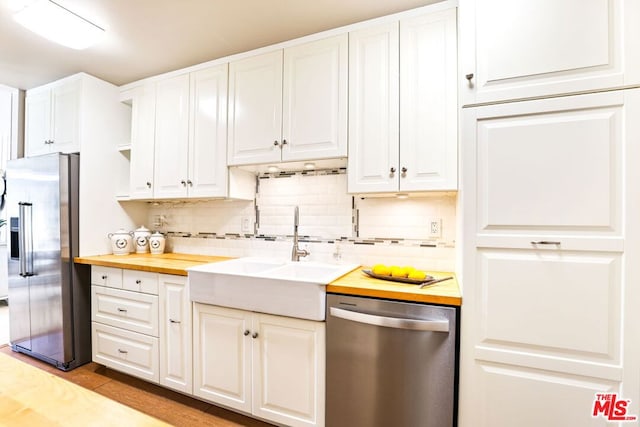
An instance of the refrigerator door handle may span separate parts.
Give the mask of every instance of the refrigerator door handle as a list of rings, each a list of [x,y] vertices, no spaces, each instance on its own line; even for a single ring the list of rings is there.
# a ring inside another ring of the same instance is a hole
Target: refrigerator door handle
[[[19,272],[20,276],[25,277],[33,276],[34,274],[33,268],[32,223],[32,203],[19,202],[19,209]]]

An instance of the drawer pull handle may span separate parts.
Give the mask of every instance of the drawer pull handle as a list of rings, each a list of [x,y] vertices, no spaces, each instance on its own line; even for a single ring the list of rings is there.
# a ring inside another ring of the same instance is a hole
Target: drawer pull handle
[[[142,280],[138,279],[134,282],[139,285],[141,282],[141,281]]]
[[[245,330],[244,332],[244,336],[248,336],[250,333],[250,331],[249,330]]]
[[[258,337],[258,333],[256,332],[255,332],[252,334],[252,338],[256,339]]]
[[[127,309],[117,308],[118,312],[127,312]]]
[[[126,354],[129,352],[126,350],[118,349],[118,352],[122,354]]]
[[[181,322],[182,321],[178,321],[173,319],[169,319],[170,323],[175,324],[180,324]]]
[[[103,275],[101,276],[102,280],[106,280],[108,276],[107,275]]]
[[[540,241],[531,241],[530,243],[533,245],[561,245],[561,242],[559,241],[547,241],[544,240]]]

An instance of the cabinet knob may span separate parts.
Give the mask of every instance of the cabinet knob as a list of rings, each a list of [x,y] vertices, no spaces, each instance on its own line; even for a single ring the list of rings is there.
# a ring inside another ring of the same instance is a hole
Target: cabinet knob
[[[249,330],[245,330],[244,332],[244,336],[248,336],[250,333],[250,331]]]
[[[273,144],[275,146],[279,146],[279,143],[276,139]]]
[[[407,171],[407,168],[406,167],[402,167],[401,170],[403,176],[406,175]]]
[[[256,332],[255,331],[252,335],[252,339],[253,337],[254,339],[258,337],[258,333]]]
[[[108,276],[107,275],[103,275],[101,276],[102,280],[106,280]]]
[[[287,143],[286,139],[283,139],[282,143],[283,147],[285,145],[287,145]]]
[[[141,285],[141,280],[139,279],[138,279],[134,282],[139,285],[140,283]]]
[[[146,184],[148,188],[151,188],[151,184],[152,186],[151,182],[147,181]]]
[[[119,308],[118,306],[117,311],[120,312],[126,313],[127,311],[127,309]]]
[[[390,169],[390,173],[393,174],[396,172],[396,168],[395,167],[391,167]]]
[[[169,319],[170,323],[175,324],[180,324],[181,322],[182,321],[178,321],[173,319]]]
[[[122,354],[126,354],[129,352],[126,350],[118,349],[118,352]]]
[[[193,182],[191,180],[187,180],[187,183],[190,187],[193,186]]]
[[[474,76],[474,74],[472,73],[468,73],[470,74],[466,74],[465,77],[470,83]]]
[[[186,181],[185,180],[181,180],[180,182],[184,188],[185,185],[186,187]]]

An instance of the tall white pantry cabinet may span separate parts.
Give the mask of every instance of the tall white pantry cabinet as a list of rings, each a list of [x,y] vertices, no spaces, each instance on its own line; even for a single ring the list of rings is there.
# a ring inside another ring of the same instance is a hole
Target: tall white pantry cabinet
[[[617,398],[628,402],[626,415],[640,417],[640,193],[640,71],[639,2],[622,0],[564,1],[532,1],[461,0],[459,8],[461,120],[461,204],[463,212],[462,267],[464,301],[462,311],[459,426],[466,427],[539,427],[639,425],[637,420],[629,423],[607,418],[601,410],[593,415],[596,393],[617,393]]]

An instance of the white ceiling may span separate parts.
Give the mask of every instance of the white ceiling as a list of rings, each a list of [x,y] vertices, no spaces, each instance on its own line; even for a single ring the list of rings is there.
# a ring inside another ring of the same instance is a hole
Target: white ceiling
[[[54,44],[26,30],[12,19],[11,0],[0,0],[0,84],[22,89],[28,89],[77,72],[83,71],[118,85],[125,84],[150,76],[329,29],[433,3],[439,0],[55,0],[61,5],[106,29],[106,36],[96,45],[81,52]]]

